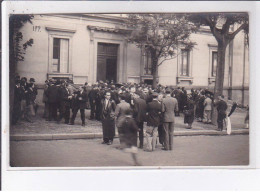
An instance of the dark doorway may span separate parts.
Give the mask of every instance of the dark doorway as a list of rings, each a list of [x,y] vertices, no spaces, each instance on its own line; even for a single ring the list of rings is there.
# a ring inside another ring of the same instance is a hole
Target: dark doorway
[[[98,43],[98,47],[97,66],[97,78],[98,82],[100,80],[104,81],[108,80],[109,81],[114,80],[112,81],[117,82],[117,61],[118,45],[116,44]]]

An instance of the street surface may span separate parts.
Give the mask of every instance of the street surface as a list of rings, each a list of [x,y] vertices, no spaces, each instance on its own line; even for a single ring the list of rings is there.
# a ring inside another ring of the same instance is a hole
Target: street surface
[[[43,108],[41,107],[38,112],[36,117],[33,118],[34,122],[30,123],[25,121],[21,121],[16,125],[12,125],[10,128],[10,134],[21,135],[36,134],[34,135],[41,134],[57,134],[62,133],[66,134],[73,133],[102,133],[102,126],[100,121],[91,120],[87,119],[90,117],[90,110],[86,110],[86,126],[82,128],[81,123],[80,114],[78,113],[75,121],[75,125],[71,126],[71,125],[64,124],[64,121],[59,124],[53,121],[46,121],[40,116],[43,115]],[[205,124],[201,122],[194,121],[192,129],[186,129],[187,125],[188,124],[184,124],[184,118],[182,113],[180,117],[175,117],[174,131],[187,131],[196,130],[194,131],[201,130],[211,130],[215,131],[217,127],[211,124]],[[232,125],[232,130],[244,129],[245,125],[244,120],[246,116],[246,111],[241,109],[237,109],[230,118]]]
[[[118,138],[116,138],[113,145],[110,146],[101,144],[102,140],[100,139],[61,140],[41,141],[10,141],[10,156],[11,166],[16,167],[86,167],[133,166],[133,161],[130,154],[116,148],[119,144]],[[183,136],[174,137],[174,149],[171,151],[162,151],[159,145],[154,152],[144,152],[143,150],[139,150],[138,156],[139,160],[143,166],[218,166],[241,165],[249,165],[249,135],[234,135],[230,136]]]

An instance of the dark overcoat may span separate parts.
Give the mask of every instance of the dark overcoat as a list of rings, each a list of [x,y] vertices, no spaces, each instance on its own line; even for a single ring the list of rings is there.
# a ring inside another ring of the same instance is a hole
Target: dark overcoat
[[[184,112],[183,110],[184,114],[184,123],[188,123],[189,124],[193,123],[194,119],[194,113],[195,115],[194,110],[194,101],[190,100],[189,101],[188,99],[187,104],[188,105],[184,106]]]
[[[88,96],[87,97],[87,92],[85,91],[81,92],[76,92],[75,94],[75,98],[74,107],[72,108],[81,109],[86,109],[86,104]]]
[[[147,119],[147,126],[149,126],[158,127],[160,123],[161,117],[161,107],[162,107],[160,103],[156,100],[151,101],[153,102],[148,103],[147,108],[147,114],[148,112]]]
[[[146,111],[147,105],[145,100],[141,98],[138,98],[134,100],[134,105],[133,109],[134,113],[134,117],[137,122],[142,122],[146,121]]]
[[[135,146],[136,148],[137,144],[137,132],[139,131],[138,126],[137,127],[135,120],[131,117],[127,117],[127,115],[122,123],[122,133],[124,137],[123,140],[124,138],[124,142],[128,147]]]
[[[102,126],[103,134],[103,138],[113,138],[115,135],[115,121],[114,114],[116,106],[116,104],[113,100],[109,100],[108,104],[109,105],[105,106],[105,100],[104,98],[101,102],[101,108],[102,106],[101,112]]]

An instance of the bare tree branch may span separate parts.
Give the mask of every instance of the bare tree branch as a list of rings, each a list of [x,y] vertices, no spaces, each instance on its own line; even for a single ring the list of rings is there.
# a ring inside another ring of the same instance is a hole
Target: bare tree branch
[[[228,35],[229,41],[233,40],[236,35],[242,30],[246,28],[248,24],[247,23],[243,23],[238,29],[231,34]]]

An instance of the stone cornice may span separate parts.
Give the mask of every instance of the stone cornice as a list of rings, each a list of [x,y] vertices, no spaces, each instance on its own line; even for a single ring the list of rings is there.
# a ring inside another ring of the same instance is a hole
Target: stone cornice
[[[76,29],[72,29],[71,27],[71,29],[65,28],[55,27],[51,26],[47,26],[45,27],[47,31],[57,31],[61,32],[74,33],[76,32]]]
[[[88,24],[87,29],[94,31],[106,32],[110,33],[121,34],[128,34],[132,31],[128,29],[114,28],[105,27],[95,26],[89,25]]]

